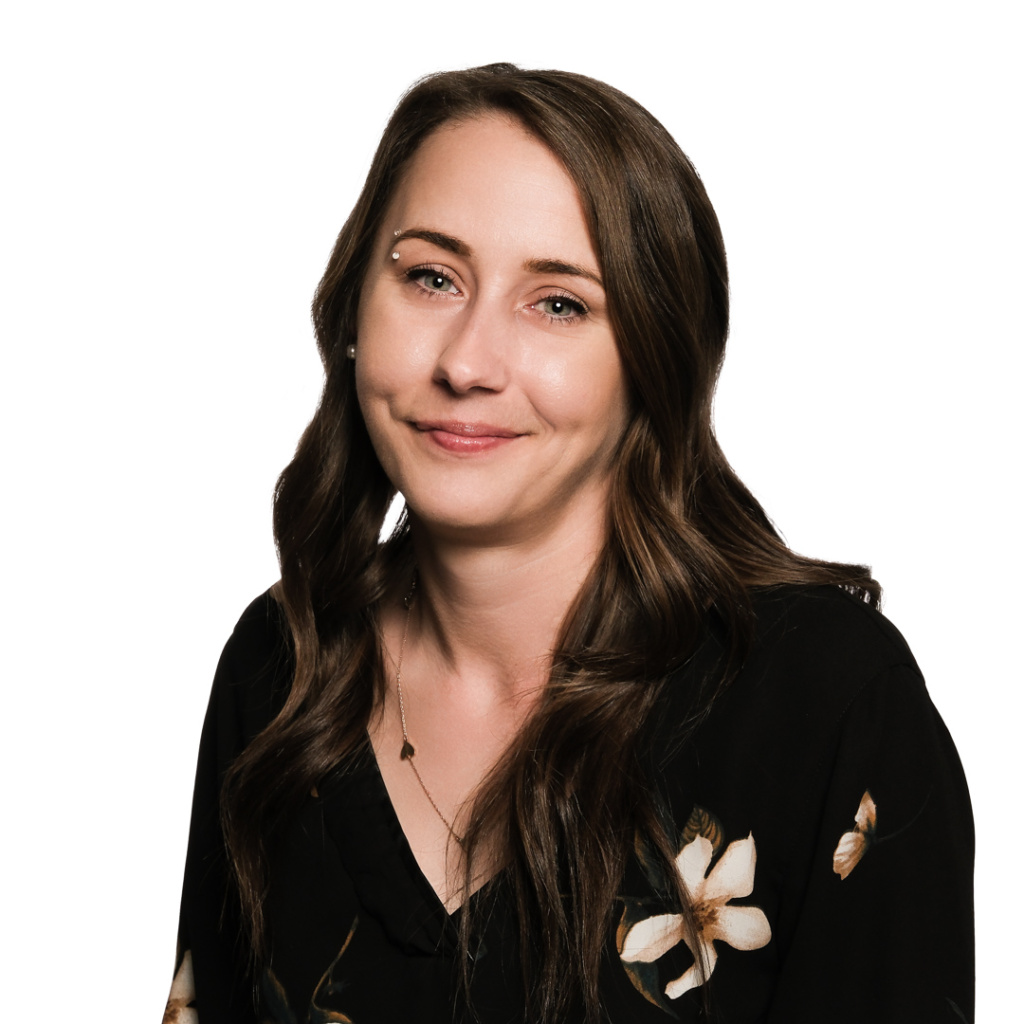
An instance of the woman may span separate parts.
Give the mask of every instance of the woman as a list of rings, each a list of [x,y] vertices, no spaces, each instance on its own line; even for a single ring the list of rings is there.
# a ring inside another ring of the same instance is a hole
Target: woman
[[[221,659],[203,735],[182,907],[181,964],[166,1019],[213,1021],[670,1021],[963,1021],[971,1018],[971,811],[957,757],[902,638],[875,610],[880,590],[865,568],[814,561],[789,552],[721,454],[711,428],[711,400],[727,333],[726,259],[716,218],[695,171],[661,126],[627,96],[582,76],[497,65],[424,79],[399,104],[316,294],[313,314],[327,375],[321,405],[278,484],[274,511],[282,581],[245,611]],[[396,490],[409,510],[385,545],[376,539]]]

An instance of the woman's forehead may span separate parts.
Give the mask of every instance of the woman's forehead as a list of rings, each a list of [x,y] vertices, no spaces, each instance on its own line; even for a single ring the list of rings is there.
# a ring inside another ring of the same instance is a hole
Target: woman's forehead
[[[503,114],[486,114],[471,119],[446,124],[427,137],[410,162],[392,198],[380,232],[386,238],[398,231],[434,231],[464,241],[469,250],[530,249],[524,258],[589,263],[598,268],[577,188],[557,156],[518,122]]]

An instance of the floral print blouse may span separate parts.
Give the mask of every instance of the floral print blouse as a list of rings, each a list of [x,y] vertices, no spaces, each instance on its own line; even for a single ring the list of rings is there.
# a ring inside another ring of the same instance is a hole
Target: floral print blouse
[[[719,651],[714,633],[666,685],[647,751],[650,783],[677,839],[675,867],[692,899],[696,928],[688,932],[671,898],[672,881],[639,840],[622,885],[602,972],[602,1006],[611,1024],[669,1024],[673,1021],[763,1024],[955,1024],[973,1020],[972,815],[960,761],[905,642],[883,616],[836,588],[779,588],[757,596],[757,637],[742,669],[691,742],[681,748],[672,741],[686,695],[699,675],[713,670]],[[234,899],[226,878],[216,799],[225,768],[274,713],[289,685],[290,667],[282,615],[266,594],[244,612],[221,658],[202,736],[181,910],[178,965],[164,1021],[192,1024],[426,1024],[468,1020],[457,980],[457,920],[446,913],[412,856],[371,753],[332,774],[297,809],[278,850],[268,911],[271,960],[258,979],[246,977]],[[493,906],[472,971],[472,1008],[481,1024],[525,1022],[516,922],[500,875],[485,887]]]

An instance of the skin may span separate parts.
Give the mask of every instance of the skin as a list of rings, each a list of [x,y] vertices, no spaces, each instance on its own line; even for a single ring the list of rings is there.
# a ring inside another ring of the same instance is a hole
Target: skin
[[[361,293],[355,370],[360,406],[378,458],[409,506],[420,582],[409,621],[399,596],[383,613],[384,643],[390,657],[388,691],[370,736],[391,800],[420,867],[449,911],[462,901],[460,851],[399,754],[403,740],[393,675],[408,625],[401,672],[409,733],[426,787],[458,832],[463,809],[533,707],[546,678],[561,622],[605,541],[611,468],[628,419],[626,388],[595,254],[575,187],[552,152],[509,118],[495,115],[443,127],[423,142],[392,201]],[[497,868],[501,855],[494,850],[473,885]]]

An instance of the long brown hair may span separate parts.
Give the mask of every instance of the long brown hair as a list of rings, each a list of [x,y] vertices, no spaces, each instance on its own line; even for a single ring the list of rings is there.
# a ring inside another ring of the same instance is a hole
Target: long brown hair
[[[598,259],[633,410],[615,468],[608,541],[564,622],[542,703],[475,797],[465,841],[467,877],[484,840],[498,840],[507,860],[506,878],[516,904],[532,1020],[552,1024],[580,1005],[595,1022],[599,1016],[598,973],[620,879],[638,832],[670,867],[675,852],[657,816],[642,765],[644,728],[667,675],[693,652],[713,617],[728,641],[719,673],[690,700],[691,714],[679,725],[681,738],[699,723],[741,660],[751,632],[750,591],[783,584],[837,584],[876,604],[880,591],[866,568],[811,560],[789,550],[727,462],[713,433],[711,409],[729,324],[726,258],[717,218],[694,168],[663,127],[642,106],[611,87],[581,75],[496,65],[427,77],[405,94],[384,133],[362,192],[338,239],[313,303],[313,318],[326,376],[320,405],[276,487],[274,525],[281,567],[278,597],[289,623],[295,658],[295,678],[283,709],[233,764],[222,794],[222,823],[254,952],[262,954],[266,931],[263,908],[270,877],[267,843],[294,804],[333,767],[365,750],[368,719],[383,695],[378,619],[381,602],[407,584],[412,570],[408,527],[402,522],[385,545],[377,540],[393,490],[371,447],[356,401],[353,370],[344,353],[354,338],[360,289],[383,216],[405,169],[423,141],[442,124],[498,111],[516,120],[559,158],[577,187]],[[471,916],[462,914],[463,945],[469,949]]]

